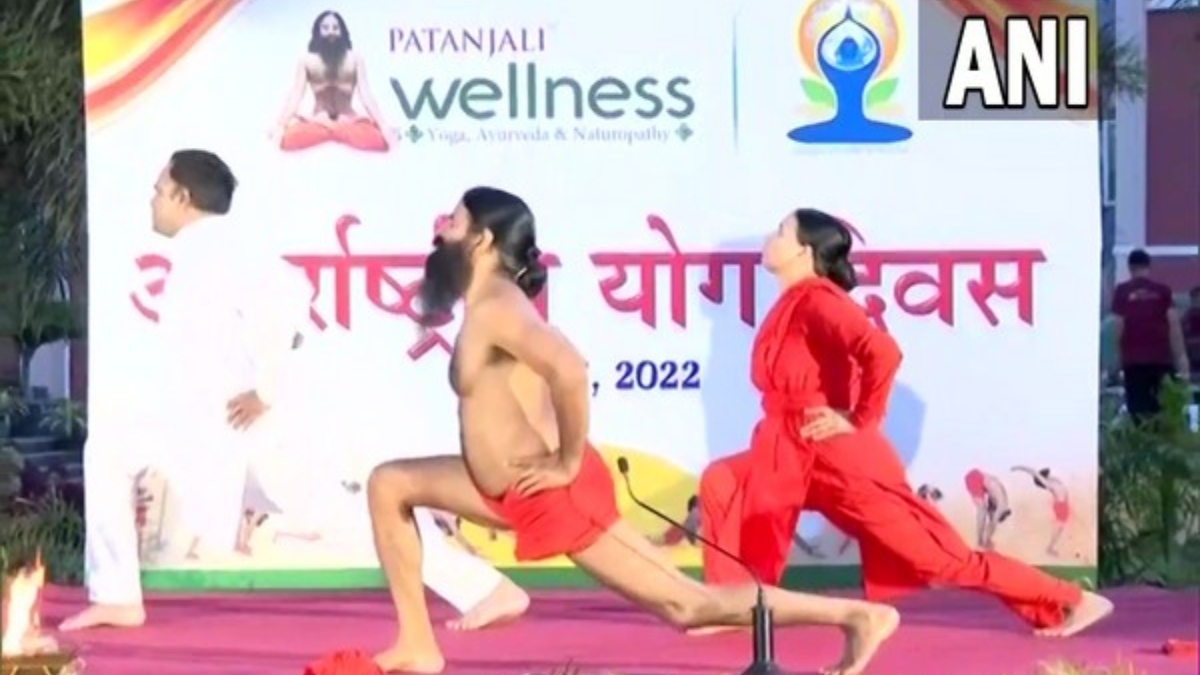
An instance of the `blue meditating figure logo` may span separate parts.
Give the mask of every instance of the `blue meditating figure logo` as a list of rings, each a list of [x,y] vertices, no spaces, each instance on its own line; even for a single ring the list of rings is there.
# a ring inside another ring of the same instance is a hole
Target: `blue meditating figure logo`
[[[809,6],[801,18],[797,34],[802,65],[807,72],[800,84],[814,114],[826,117],[823,121],[799,126],[787,134],[795,142],[809,144],[882,144],[902,142],[912,137],[910,128],[880,120],[896,92],[899,79],[893,72],[901,40],[897,14],[884,0],[818,0]]]

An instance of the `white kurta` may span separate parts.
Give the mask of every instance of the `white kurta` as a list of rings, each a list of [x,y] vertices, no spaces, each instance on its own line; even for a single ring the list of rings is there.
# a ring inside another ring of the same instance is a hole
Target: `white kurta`
[[[235,546],[250,465],[255,455],[308,450],[288,447],[298,435],[280,427],[298,420],[297,400],[311,399],[311,391],[288,396],[281,389],[296,378],[286,378],[296,333],[308,323],[309,290],[281,260],[253,245],[245,224],[229,218],[211,218],[191,224],[174,239],[172,250],[172,270],[160,309],[159,327],[164,347],[154,405],[129,411],[108,427],[113,434],[93,433],[84,456],[87,479],[87,563],[89,594],[94,603],[136,603],[141,601],[136,534],[130,508],[134,474],[148,466],[163,472],[178,509],[182,535],[199,539],[201,552],[227,553]],[[486,562],[448,544],[428,512],[416,514],[425,550],[422,575],[428,587],[464,613],[496,589],[503,577]],[[267,405],[280,404],[247,431],[235,431],[227,424],[226,404],[232,397],[253,388]],[[301,512],[312,506],[313,496],[288,476],[274,475],[261,486],[282,512]],[[119,448],[128,461],[114,463],[106,447]],[[173,549],[190,545],[190,541],[172,543]]]
[[[264,443],[270,425],[255,425],[245,432],[232,429],[227,421],[227,401],[244,391],[255,390],[268,406],[276,398],[279,379],[299,328],[307,319],[308,297],[285,283],[285,263],[252,245],[244,224],[226,218],[212,218],[192,224],[177,235],[172,252],[172,270],[161,311],[159,328],[167,347],[156,417],[164,473],[178,505],[183,532],[198,539],[202,548],[224,553],[234,549],[240,522],[248,463],[256,445]]]

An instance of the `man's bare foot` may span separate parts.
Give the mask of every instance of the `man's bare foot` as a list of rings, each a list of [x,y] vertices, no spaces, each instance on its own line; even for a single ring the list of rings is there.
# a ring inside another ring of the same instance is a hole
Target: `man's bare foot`
[[[893,607],[880,605],[870,605],[857,616],[852,619],[851,625],[843,628],[845,636],[845,647],[842,659],[835,665],[820,671],[823,675],[858,675],[862,673],[883,642],[893,634],[900,624],[900,615]]]
[[[750,628],[743,626],[720,625],[714,626],[705,626],[686,630],[686,635],[690,637],[701,637],[720,634],[737,631],[749,631]]]
[[[146,614],[143,606],[139,604],[121,605],[113,604],[92,604],[84,610],[65,619],[59,626],[59,630],[65,632],[81,630],[97,627],[116,627],[129,628],[142,626],[146,619]]]
[[[378,653],[373,657],[374,661],[384,673],[413,673],[421,675],[435,675],[442,672],[445,667],[445,659],[436,646],[426,650],[418,650],[398,643],[385,651]]]
[[[452,630],[463,631],[472,631],[514,620],[524,614],[530,603],[530,596],[506,577],[490,594],[473,608],[460,617],[446,622],[446,627]]]
[[[1071,610],[1066,620],[1056,626],[1035,631],[1036,636],[1062,638],[1072,636],[1086,629],[1110,615],[1115,607],[1111,601],[1095,593],[1085,591],[1079,604]]]

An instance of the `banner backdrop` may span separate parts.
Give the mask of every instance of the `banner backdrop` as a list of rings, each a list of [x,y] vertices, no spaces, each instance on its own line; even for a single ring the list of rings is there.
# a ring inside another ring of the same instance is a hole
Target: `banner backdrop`
[[[435,222],[473,184],[495,185],[523,195],[537,213],[541,248],[554,256],[544,310],[586,353],[594,379],[593,436],[610,464],[627,454],[639,489],[655,505],[683,519],[708,461],[746,448],[759,403],[748,379],[749,342],[777,291],[758,265],[761,241],[790,209],[809,205],[839,214],[856,227],[862,303],[906,353],[885,426],[922,494],[938,505],[968,540],[1043,565],[1092,567],[1096,558],[1098,149],[1095,122],[922,122],[916,118],[917,0],[716,0],[699,12],[695,2],[618,0],[588,3],[413,0],[397,3],[316,0],[94,0],[84,3],[90,197],[90,401],[92,435],[134,434],[138,402],[156,395],[156,358],[179,358],[156,332],[157,305],[170,291],[170,243],[151,234],[148,203],[157,174],[175,149],[197,147],[219,152],[239,175],[234,216],[312,288],[311,322],[288,378],[297,403],[277,409],[247,480],[243,550],[189,561],[168,485],[152,467],[139,484],[137,513],[145,567],[160,584],[291,583],[338,585],[350,571],[376,569],[363,490],[371,467],[392,457],[458,452],[454,401],[445,378],[456,323],[422,338],[412,321],[412,297]],[[796,536],[794,561],[822,569],[856,563],[856,546],[817,518],[806,515]],[[821,37],[836,29],[865,45],[872,74],[866,88],[824,75],[845,52],[822,47]],[[683,565],[698,565],[699,550],[622,498],[625,515]],[[499,566],[514,565],[510,536],[463,526],[461,541]],[[329,68],[331,35],[347,37],[350,50],[336,76]],[[975,9],[945,1],[946,19]]]

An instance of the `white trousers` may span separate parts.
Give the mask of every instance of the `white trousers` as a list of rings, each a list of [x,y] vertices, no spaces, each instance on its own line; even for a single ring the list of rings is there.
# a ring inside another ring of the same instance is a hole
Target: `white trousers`
[[[223,550],[233,549],[242,511],[252,433],[239,438],[217,438],[225,432],[202,433],[197,428],[175,427],[175,444],[139,420],[109,420],[93,425],[84,453],[86,547],[85,554],[86,580],[91,602],[110,604],[139,604],[143,600],[134,504],[137,475],[148,468],[163,472],[178,507],[185,535],[199,537],[202,546]],[[469,611],[487,597],[504,579],[489,563],[449,543],[428,511],[418,510],[415,516],[423,547],[422,579],[427,587],[461,612]]]

